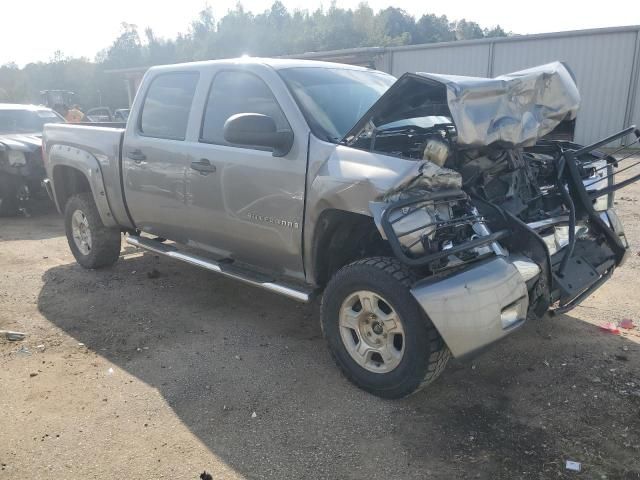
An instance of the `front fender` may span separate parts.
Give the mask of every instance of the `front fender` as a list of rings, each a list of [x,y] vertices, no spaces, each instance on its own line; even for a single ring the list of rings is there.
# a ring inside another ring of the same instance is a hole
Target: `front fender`
[[[372,152],[355,149],[322,141],[311,135],[310,140],[305,209],[304,238],[305,272],[307,279],[310,283],[315,283],[316,279],[313,262],[313,247],[319,220],[325,211],[332,210],[371,217],[370,202],[375,200],[397,183],[398,179],[414,165],[414,161]]]

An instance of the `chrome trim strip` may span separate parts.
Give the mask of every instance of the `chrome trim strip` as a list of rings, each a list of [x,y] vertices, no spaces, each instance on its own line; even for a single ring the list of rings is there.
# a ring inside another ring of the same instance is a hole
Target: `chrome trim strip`
[[[154,245],[155,240],[150,240],[136,236],[127,235],[126,242],[130,244],[158,254],[188,263],[242,282],[280,294],[301,302],[307,303],[310,299],[310,294],[284,285],[273,282],[261,282],[224,270],[217,262],[194,255],[184,253],[170,249],[162,244]],[[163,249],[158,245],[162,245]]]

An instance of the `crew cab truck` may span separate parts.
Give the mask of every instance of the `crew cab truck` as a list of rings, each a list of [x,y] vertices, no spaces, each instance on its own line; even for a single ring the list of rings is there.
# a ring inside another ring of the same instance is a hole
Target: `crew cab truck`
[[[359,387],[384,398],[402,398],[435,380],[451,356],[471,356],[517,329],[526,319],[572,308],[607,279],[623,260],[627,246],[624,232],[612,206],[613,191],[626,183],[612,181],[617,160],[591,147],[543,138],[564,121],[575,119],[580,100],[571,72],[559,62],[489,80],[418,73],[395,77],[365,68],[310,61],[245,58],[154,67],[145,74],[125,128],[73,125],[47,125],[43,134],[48,189],[64,219],[69,246],[79,264],[88,269],[107,267],[119,258],[122,232],[128,243],[306,303],[322,291],[321,325],[331,353],[346,377]],[[607,139],[604,143],[638,132],[632,127]]]

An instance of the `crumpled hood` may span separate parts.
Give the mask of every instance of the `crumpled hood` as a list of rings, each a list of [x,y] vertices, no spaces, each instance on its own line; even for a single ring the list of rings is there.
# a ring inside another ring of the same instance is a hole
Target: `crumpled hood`
[[[9,150],[13,150],[25,152],[32,152],[41,148],[42,140],[41,134],[0,134],[0,151]]]
[[[497,142],[506,146],[531,146],[540,138],[549,133],[563,121],[575,119],[580,103],[580,96],[572,74],[561,62],[553,62],[548,64],[500,76],[493,79],[423,73],[404,73],[372,107],[343,139],[346,144],[366,132],[374,130],[386,124],[406,119],[433,116],[446,116],[451,118],[457,132],[457,143],[462,146],[477,147],[489,145]]]

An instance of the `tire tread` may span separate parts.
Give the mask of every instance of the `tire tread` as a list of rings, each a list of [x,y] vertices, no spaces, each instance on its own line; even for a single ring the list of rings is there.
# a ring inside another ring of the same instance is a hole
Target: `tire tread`
[[[424,319],[427,329],[429,348],[426,353],[424,375],[419,380],[417,387],[401,396],[408,396],[421,390],[438,378],[444,370],[451,355],[449,350],[434,325],[425,315]],[[363,265],[375,268],[387,274],[406,288],[410,288],[416,280],[416,275],[406,266],[393,257],[370,257],[355,261],[341,268],[328,283],[326,291],[331,291],[332,285],[340,283],[341,278],[351,275],[354,270]],[[352,382],[357,384],[351,372],[338,359],[334,351],[330,348],[331,356],[344,376]],[[321,307],[321,316],[324,320],[325,297],[323,296]],[[324,322],[321,322],[324,334]]]
[[[65,209],[65,226],[68,242],[72,252],[79,264],[85,268],[96,269],[112,265],[118,260],[121,248],[121,233],[118,228],[108,227],[103,224],[91,193],[89,192],[84,192],[71,196],[67,202]],[[70,217],[75,209],[81,209],[87,217],[91,230],[92,249],[90,255],[84,256],[77,249],[70,230]]]

